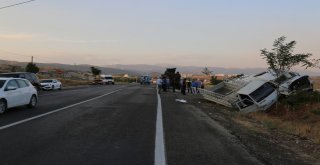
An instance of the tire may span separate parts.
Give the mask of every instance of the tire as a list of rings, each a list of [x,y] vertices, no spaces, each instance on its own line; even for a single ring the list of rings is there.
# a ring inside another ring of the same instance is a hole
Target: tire
[[[52,89],[50,90],[54,90],[54,88],[55,90],[54,85],[52,85]]]
[[[28,105],[29,108],[33,108],[36,107],[38,101],[36,96],[35,95],[32,95],[31,99],[30,97],[30,101]]]
[[[4,113],[7,109],[7,104],[5,100],[3,99],[1,99],[0,102],[0,114]]]
[[[58,89],[61,90],[62,90],[62,85],[60,85]]]

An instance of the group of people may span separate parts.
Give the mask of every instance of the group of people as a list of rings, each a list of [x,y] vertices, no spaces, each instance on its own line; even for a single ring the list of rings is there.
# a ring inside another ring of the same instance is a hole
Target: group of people
[[[176,88],[180,89],[182,94],[185,95],[188,93],[194,94],[199,93],[199,89],[202,88],[203,90],[204,86],[204,82],[199,80],[193,80],[184,78],[180,80],[180,81],[177,88],[176,85],[176,83],[172,82],[170,82],[170,79],[164,76],[162,77],[163,78],[159,77],[156,82],[158,90],[158,92],[159,94],[161,90],[165,92],[169,89],[171,85],[174,93]]]
[[[193,94],[199,93],[200,92],[199,89],[204,89],[204,82],[199,80],[200,79],[196,80],[193,80],[184,78],[182,81],[181,88],[181,93],[184,95],[186,95],[186,92]]]
[[[162,88],[162,92],[163,90],[164,92],[168,90],[170,86],[170,79],[165,77],[161,78],[159,77],[156,82],[158,90],[158,92],[159,94]]]

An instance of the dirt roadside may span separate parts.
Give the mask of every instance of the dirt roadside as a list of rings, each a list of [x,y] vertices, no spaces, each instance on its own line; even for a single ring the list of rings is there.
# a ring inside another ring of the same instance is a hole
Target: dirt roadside
[[[179,95],[179,99],[186,99],[188,104],[191,104],[199,108],[209,116],[228,130],[232,134],[238,138],[252,155],[256,157],[260,161],[265,164],[320,164],[320,145],[315,143],[307,138],[289,134],[278,130],[268,128],[262,123],[251,118],[247,118],[242,114],[236,111],[205,100],[199,95],[189,95],[185,96]]]

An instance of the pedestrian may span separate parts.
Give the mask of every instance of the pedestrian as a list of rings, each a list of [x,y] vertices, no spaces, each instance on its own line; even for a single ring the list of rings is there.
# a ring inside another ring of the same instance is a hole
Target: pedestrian
[[[174,79],[175,84],[173,85],[175,85],[175,89],[178,89],[179,90],[182,84],[181,82],[180,84],[180,80],[182,82],[180,73],[179,72],[176,72],[176,74],[174,76],[175,81]]]
[[[160,94],[160,91],[162,87],[162,79],[159,77],[156,81],[158,93]]]
[[[189,78],[186,83],[187,83],[187,91],[188,93],[192,93],[191,82],[191,80]]]
[[[196,85],[196,93],[200,93],[199,89],[201,88],[201,81],[198,79],[197,78]]]
[[[182,82],[181,93],[184,95],[186,95],[186,79],[184,78]]]
[[[196,90],[195,90],[197,86],[197,84],[195,80],[192,80],[191,84],[192,90],[192,92],[190,93],[195,94],[196,92]]]
[[[163,77],[162,82],[162,88],[165,93],[167,90],[167,84],[166,77]]]
[[[169,78],[170,77],[166,78],[167,90],[169,90],[170,86],[170,82]]]
[[[204,80],[202,80],[201,83],[201,89],[204,89]]]
[[[174,93],[175,91],[175,79],[172,79],[171,85],[172,83],[172,89]]]

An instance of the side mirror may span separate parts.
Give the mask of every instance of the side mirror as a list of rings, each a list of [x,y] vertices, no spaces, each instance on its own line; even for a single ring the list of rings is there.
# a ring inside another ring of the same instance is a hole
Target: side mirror
[[[6,91],[16,90],[18,88],[13,86],[8,86],[6,89]]]

